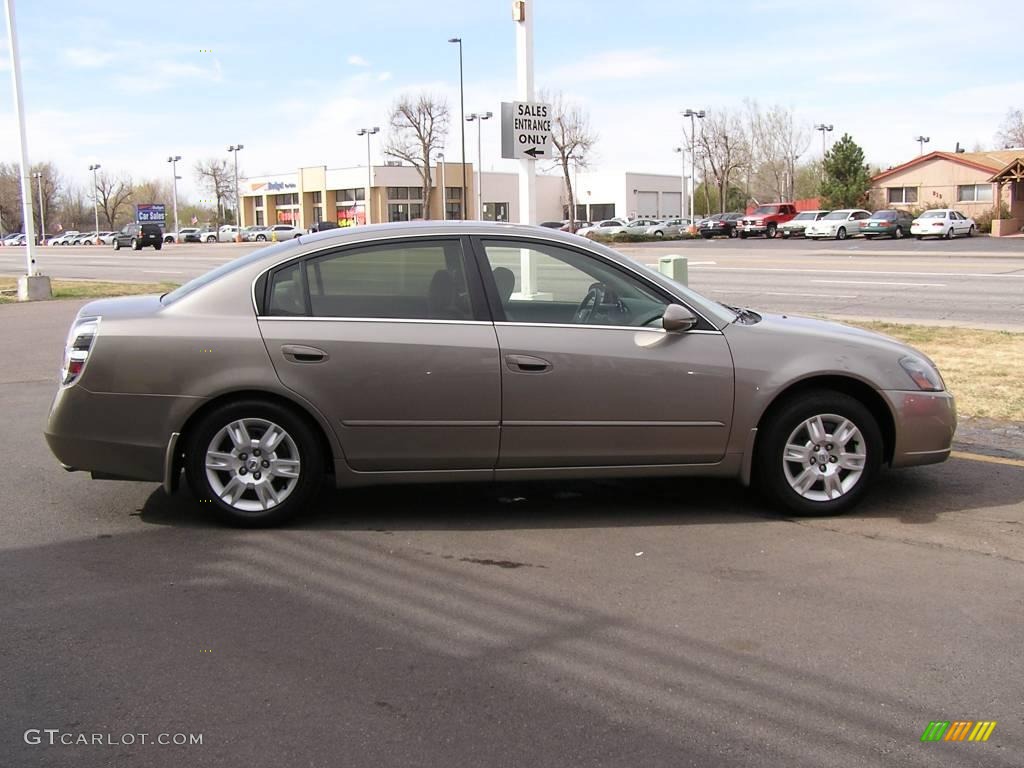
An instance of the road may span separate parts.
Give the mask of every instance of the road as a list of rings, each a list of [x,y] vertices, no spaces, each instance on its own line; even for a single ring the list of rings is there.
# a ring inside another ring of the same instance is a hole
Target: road
[[[704,767],[1019,766],[1024,743],[1020,639],[1024,632],[1024,466],[958,459],[933,467],[885,473],[868,503],[843,518],[799,520],[776,516],[754,494],[728,482],[694,481],[371,489],[326,493],[295,526],[252,533],[212,527],[187,492],[168,498],[155,484],[96,481],[60,470],[41,437],[65,333],[78,301],[0,306],[0,396],[5,459],[0,464],[0,585],[0,765],[153,766],[293,765],[314,766],[699,766]],[[25,744],[24,732],[34,728],[77,734],[202,733],[203,746],[51,746]],[[988,743],[920,743],[920,735],[931,720],[992,719],[999,721]]]
[[[877,241],[815,242],[788,240],[698,240],[621,246],[621,250],[646,263],[657,264],[659,257],[669,254],[685,255],[690,261],[690,286],[725,303],[749,306],[764,311],[812,314],[851,319],[883,319],[910,322],[930,322],[1024,331],[1024,238],[975,238],[950,241]],[[58,277],[118,280],[183,282],[258,246],[245,244],[166,245],[160,252],[62,247],[42,248],[37,258],[45,273]],[[0,250],[0,274],[16,274],[24,268],[23,249],[4,248]]]

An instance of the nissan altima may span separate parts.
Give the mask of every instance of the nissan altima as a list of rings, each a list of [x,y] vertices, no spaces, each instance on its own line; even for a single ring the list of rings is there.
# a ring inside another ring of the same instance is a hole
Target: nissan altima
[[[301,511],[330,475],[337,487],[385,483],[649,476],[722,476],[756,484],[780,507],[801,514],[836,514],[862,500],[880,468],[939,463],[948,457],[956,424],[955,404],[934,364],[923,354],[890,338],[843,325],[719,304],[596,242],[546,228],[476,222],[428,222],[339,229],[296,238],[242,256],[164,295],[98,300],[84,306],[69,329],[58,390],[44,431],[50,448],[66,469],[90,472],[94,478],[160,482],[173,494],[183,474],[196,498],[228,523],[251,526],[277,524]]]

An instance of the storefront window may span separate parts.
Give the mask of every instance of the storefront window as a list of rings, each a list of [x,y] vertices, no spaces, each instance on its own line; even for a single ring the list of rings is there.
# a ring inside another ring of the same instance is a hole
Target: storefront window
[[[278,209],[276,212],[276,224],[287,224],[297,226],[299,217],[297,209]]]
[[[359,226],[366,224],[365,207],[362,205],[338,205],[336,211],[336,222],[340,227]]]
[[[509,203],[505,202],[485,202],[483,205],[483,220],[488,221],[509,222]]]

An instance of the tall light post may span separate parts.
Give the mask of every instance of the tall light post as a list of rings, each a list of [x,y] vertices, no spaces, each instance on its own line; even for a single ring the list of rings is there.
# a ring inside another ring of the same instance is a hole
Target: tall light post
[[[4,0],[5,12],[8,30],[8,38],[14,100],[15,113],[19,131],[18,135],[19,139],[22,201],[24,224],[26,239],[26,277],[24,281],[24,292],[19,280],[19,299],[33,298],[31,285],[42,281],[34,278],[37,273],[35,265],[32,200],[29,176],[30,169],[28,157],[27,140],[21,84],[20,60],[15,20],[14,0]],[[48,298],[49,290],[47,286],[46,293]]]
[[[99,233],[98,218],[98,195],[97,170],[101,168],[100,163],[90,164],[88,168],[93,174],[94,185],[93,186],[95,224],[96,232]],[[114,222],[110,222],[112,227]]]
[[[465,122],[470,122],[477,121],[478,137],[477,180],[477,216],[478,220],[483,220],[482,172],[482,151],[481,144],[482,122],[493,117],[493,113],[489,111],[482,113],[473,113],[465,117]]]
[[[919,135],[913,138],[919,143],[919,155],[923,155],[923,144],[930,142],[930,136]]]
[[[175,231],[174,242],[177,242],[177,237],[180,230],[179,221],[177,197],[177,183],[178,177],[176,173],[176,163],[182,159],[181,156],[175,155],[167,157],[167,162],[172,165],[172,192],[173,208]]]
[[[40,245],[45,245],[45,210],[43,206],[43,180],[44,174],[41,172],[35,172],[31,175],[36,179],[39,200],[40,218]]]
[[[465,143],[465,122],[464,99],[463,60],[462,38],[454,37],[448,40],[449,43],[457,44],[459,52],[459,77],[460,99],[460,123],[462,166],[461,174],[462,182],[462,189],[460,205],[461,219],[466,219],[466,205],[467,189],[465,175],[466,156]]]
[[[825,175],[825,169],[824,164],[827,151],[827,133],[833,131],[834,125],[821,123],[814,126],[814,130],[822,132],[822,147],[823,155],[822,160],[821,177],[823,182]]]
[[[686,218],[687,212],[687,191],[686,160],[686,151],[685,147],[675,147],[673,151],[680,154],[681,164],[681,218]]]
[[[375,134],[379,133],[380,128],[375,126],[371,128],[362,128],[357,131],[358,136],[366,136],[367,150],[367,185],[365,201],[365,223],[370,225],[371,221],[370,207],[371,209],[372,175],[370,137]]]
[[[230,145],[227,149],[228,152],[233,154],[234,160],[234,184],[236,211],[236,242],[241,242],[241,220],[240,216],[241,202],[239,186],[238,167],[238,152],[244,149],[244,145],[240,144]]]
[[[439,152],[436,156],[436,161],[440,169],[441,203],[442,221],[447,220],[447,203],[446,192],[445,169],[445,155],[443,152]]]
[[[689,146],[691,165],[689,196],[689,210],[691,218],[694,218],[695,166],[696,145],[695,130],[695,120],[705,118],[706,114],[705,110],[695,110],[688,108],[682,112],[682,117],[690,117],[691,129]]]

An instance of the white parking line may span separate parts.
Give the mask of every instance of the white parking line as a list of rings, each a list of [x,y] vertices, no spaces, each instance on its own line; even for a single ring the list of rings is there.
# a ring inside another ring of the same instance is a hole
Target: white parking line
[[[170,275],[174,275],[183,274],[183,271],[157,270],[140,270],[144,274],[151,274]]]
[[[718,266],[706,269],[703,271],[777,272],[786,273],[829,274],[874,275],[920,277],[952,277],[1011,278],[1024,279],[1024,273],[983,273],[961,272],[925,272],[862,270],[813,269],[801,268],[747,267],[727,267]]]
[[[885,285],[889,286],[912,287],[946,287],[946,284],[932,283],[919,283],[905,282],[883,281],[869,281],[812,279],[808,281],[812,283],[827,284],[858,285],[865,285],[880,286]]]
[[[858,298],[858,295],[846,294],[828,294],[789,292],[725,290],[716,290],[708,291],[714,294],[738,294],[764,296],[807,297],[833,299],[837,298],[850,299]]]

